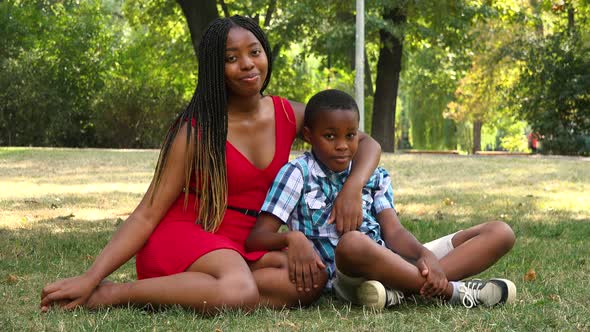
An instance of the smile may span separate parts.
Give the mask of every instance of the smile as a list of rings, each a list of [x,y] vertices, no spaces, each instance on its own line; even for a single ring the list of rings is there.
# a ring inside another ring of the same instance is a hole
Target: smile
[[[241,77],[240,80],[246,82],[253,82],[257,80],[260,76],[260,74],[256,73],[252,73],[254,74],[251,74]]]

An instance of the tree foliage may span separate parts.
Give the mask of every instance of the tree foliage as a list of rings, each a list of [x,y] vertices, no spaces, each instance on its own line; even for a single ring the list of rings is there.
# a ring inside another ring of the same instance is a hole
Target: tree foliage
[[[544,2],[538,5],[546,14],[545,23],[539,33],[522,36],[517,41],[521,47],[511,47],[507,52],[521,63],[517,84],[513,86],[508,104],[525,120],[529,123],[533,131],[541,136],[542,151],[546,153],[590,155],[590,56],[590,7],[587,1],[562,1],[549,4]]]
[[[0,0],[0,128],[0,145],[131,147],[157,147],[171,119],[185,106],[195,87],[198,67],[194,51],[202,30],[211,17],[239,14],[254,18],[268,33],[275,59],[273,77],[267,91],[304,103],[313,94],[325,88],[338,88],[353,94],[354,62],[355,7],[352,1],[322,0],[279,1],[275,0],[207,0],[203,2],[154,0],[65,0]],[[378,0],[366,2],[365,121],[387,150],[402,143],[420,149],[450,149],[477,150],[481,140],[482,148],[523,150],[524,130],[532,130],[543,136],[543,151],[550,153],[589,154],[590,28],[590,7],[587,0],[502,0],[486,1]]]
[[[184,38],[186,27],[181,23],[173,23],[183,16],[177,11],[175,19],[156,26],[142,24],[136,12],[118,2],[87,1],[80,3],[73,1],[54,2],[50,1],[2,1],[2,30],[8,34],[0,63],[0,145],[139,147],[154,147],[160,142],[165,127],[186,100],[186,89],[195,83],[190,68],[194,68],[194,55],[184,56],[191,48]]]

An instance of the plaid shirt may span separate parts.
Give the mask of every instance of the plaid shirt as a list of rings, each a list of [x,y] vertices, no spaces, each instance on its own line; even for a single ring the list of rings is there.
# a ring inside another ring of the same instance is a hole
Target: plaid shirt
[[[312,243],[316,251],[326,264],[330,279],[334,276],[335,268],[335,248],[339,240],[339,236],[336,230],[336,224],[327,224],[335,200],[349,174],[350,169],[337,173],[330,170],[320,163],[309,151],[305,154],[283,166],[276,177],[263,205],[261,211],[271,213],[287,224],[290,230],[301,231]],[[385,209],[393,208],[393,191],[391,185],[391,179],[387,171],[379,167],[374,172],[364,187],[362,193],[363,222],[358,230],[367,235],[379,244],[384,245],[376,216]],[[330,281],[328,287],[332,287]]]

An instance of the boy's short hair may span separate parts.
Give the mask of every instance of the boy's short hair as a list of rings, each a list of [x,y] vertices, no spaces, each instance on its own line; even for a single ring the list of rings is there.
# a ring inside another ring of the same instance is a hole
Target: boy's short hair
[[[317,115],[325,111],[344,110],[349,110],[355,112],[358,120],[359,116],[359,110],[354,98],[347,93],[336,89],[328,89],[320,92],[311,97],[306,106],[304,116],[304,126],[311,127],[313,126],[313,122]]]

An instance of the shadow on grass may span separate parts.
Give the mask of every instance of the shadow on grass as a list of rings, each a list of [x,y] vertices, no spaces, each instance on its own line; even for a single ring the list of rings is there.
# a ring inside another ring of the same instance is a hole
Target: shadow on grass
[[[82,194],[78,193],[53,193],[41,196],[18,199],[9,199],[3,200],[0,204],[5,211],[25,211],[29,214],[34,214],[40,211],[51,209],[67,208],[74,213],[78,209],[92,208],[101,209],[120,209],[122,201],[132,200],[136,205],[141,200],[143,193],[127,191],[110,191],[102,193],[91,192]]]

